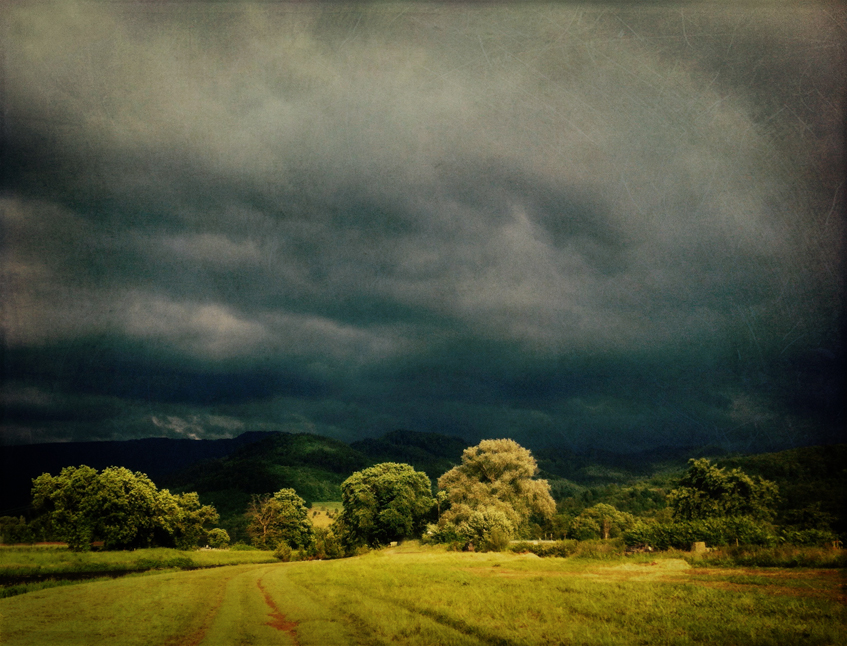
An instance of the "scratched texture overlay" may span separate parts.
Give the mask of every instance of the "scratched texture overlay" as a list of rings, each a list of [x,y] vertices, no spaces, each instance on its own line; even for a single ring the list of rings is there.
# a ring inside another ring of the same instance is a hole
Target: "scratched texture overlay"
[[[636,450],[659,446],[717,445],[732,450],[766,450],[844,440],[843,344],[844,138],[847,14],[840,3],[790,2],[647,4],[334,3],[8,2],[0,10],[2,50],[0,194],[3,361],[0,432],[4,444],[159,436],[215,439],[258,430],[318,433],[348,441],[400,428],[454,434],[467,439],[508,436],[528,445]]]

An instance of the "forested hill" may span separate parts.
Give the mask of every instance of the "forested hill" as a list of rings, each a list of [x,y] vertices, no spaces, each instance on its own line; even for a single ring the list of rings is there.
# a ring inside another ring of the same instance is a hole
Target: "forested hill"
[[[847,533],[847,444],[807,447],[772,453],[724,458],[716,462],[718,466],[729,468],[739,468],[747,474],[761,477],[776,482],[779,488],[779,513],[783,522],[812,524],[816,521],[828,523],[840,533]]]
[[[713,459],[727,455],[725,451],[717,447],[704,447],[696,449],[689,447],[667,447],[663,446],[644,451],[628,453],[617,453],[601,450],[593,450],[578,452],[563,448],[544,448],[533,452],[541,472],[540,476],[549,480],[564,479],[584,487],[594,487],[611,484],[623,484],[668,473],[676,473],[684,470],[689,458],[705,457]]]
[[[250,495],[269,493],[285,488],[293,488],[308,502],[340,499],[340,484],[354,472],[372,464],[368,457],[340,441],[312,434],[267,433],[260,441],[249,444],[221,459],[201,462],[162,480],[167,486],[186,491],[198,491],[205,503],[214,504],[224,516],[235,509],[242,511]]]
[[[181,491],[198,491],[204,503],[214,505],[232,524],[248,503],[251,495],[268,493],[291,487],[308,502],[340,500],[340,484],[354,472],[381,462],[404,462],[424,472],[434,481],[444,472],[460,462],[461,454],[468,444],[465,440],[433,433],[423,433],[397,430],[387,434],[380,439],[358,441],[350,445],[322,436],[307,434],[268,433],[262,440],[248,445],[221,459],[202,462],[164,479],[164,484]]]
[[[386,434],[380,438],[369,438],[351,443],[351,447],[367,456],[373,463],[386,462],[398,462],[410,464],[418,470],[424,472],[434,481],[451,468],[460,463],[462,453],[468,445],[467,441],[457,437],[431,433],[402,430],[396,430]]]
[[[229,440],[176,440],[157,438],[119,442],[95,442],[2,447],[0,466],[0,516],[26,514],[32,479],[45,472],[56,474],[64,467],[84,464],[99,469],[115,465],[146,473],[161,487],[181,491],[198,491],[204,504],[214,504],[225,518],[242,514],[252,494],[263,494],[290,487],[309,502],[340,499],[340,485],[351,473],[380,462],[405,462],[424,472],[435,482],[440,475],[461,462],[462,451],[471,443],[463,439],[439,434],[397,430],[378,438],[362,440],[349,444],[313,434],[247,433]],[[847,445],[802,448],[760,455],[728,456],[718,449],[656,449],[645,453],[621,455],[604,452],[579,454],[565,449],[547,448],[533,451],[541,470],[540,476],[549,480],[557,500],[569,499],[573,509],[603,501],[629,511],[630,503],[647,495],[662,498],[686,467],[688,457],[710,457],[718,466],[734,468],[775,481],[780,488],[780,515],[789,523],[791,514],[818,515],[843,531],[847,530],[843,510],[847,492]],[[653,506],[662,506],[660,499]]]

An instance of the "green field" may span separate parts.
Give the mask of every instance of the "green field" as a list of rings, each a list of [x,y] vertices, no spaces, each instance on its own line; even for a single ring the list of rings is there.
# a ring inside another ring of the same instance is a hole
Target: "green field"
[[[89,644],[132,645],[291,644],[325,646],[336,644],[502,644],[841,644],[846,638],[844,581],[839,570],[789,568],[701,568],[667,555],[607,559],[549,558],[501,553],[456,553],[412,543],[354,558],[332,561],[232,565],[210,569],[131,576],[36,591],[0,600],[0,643],[5,645]]]

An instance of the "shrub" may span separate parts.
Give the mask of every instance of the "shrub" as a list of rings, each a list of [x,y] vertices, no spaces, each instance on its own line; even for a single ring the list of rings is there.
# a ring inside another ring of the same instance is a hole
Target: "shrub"
[[[482,506],[472,511],[467,520],[459,524],[457,532],[467,545],[471,545],[482,551],[501,551],[507,547],[515,529],[505,512],[489,506]]]
[[[500,528],[493,528],[485,538],[483,546],[485,551],[496,551],[500,552],[504,551],[508,548],[510,540],[510,535],[504,530]]]
[[[616,538],[607,540],[599,540],[577,541],[575,552],[571,555],[576,558],[604,559],[617,558],[625,555],[625,544],[623,538]]]
[[[288,562],[292,560],[292,549],[286,542],[282,541],[277,546],[273,553],[274,557],[278,559],[283,562]]]
[[[781,541],[773,527],[769,523],[742,516],[740,517],[710,518],[695,520],[680,520],[667,523],[639,523],[625,532],[623,538],[627,545],[647,544],[659,550],[676,549],[687,550],[693,542],[702,541],[710,546],[747,545],[774,546]]]
[[[345,557],[345,551],[339,538],[331,528],[315,528],[313,542],[306,548],[306,555],[311,558],[322,559],[333,559]]]
[[[785,528],[780,533],[780,537],[784,543],[791,545],[815,547],[829,547],[839,543],[837,535],[830,531],[819,529],[805,529],[801,530],[790,528]]]
[[[226,530],[219,528],[215,528],[208,531],[206,542],[210,547],[218,549],[227,547],[230,542],[230,536]]]
[[[576,552],[579,542],[575,540],[560,540],[552,543],[536,543],[525,541],[514,543],[509,546],[509,551],[520,553],[532,553],[542,557],[555,557],[564,558],[570,556]]]

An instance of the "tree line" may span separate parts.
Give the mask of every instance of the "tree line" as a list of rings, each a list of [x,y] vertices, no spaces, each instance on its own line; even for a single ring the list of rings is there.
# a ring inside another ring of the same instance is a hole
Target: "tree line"
[[[773,482],[732,469],[719,468],[706,459],[690,460],[688,469],[666,498],[667,511],[645,519],[604,502],[583,507],[573,515],[554,501],[548,481],[538,478],[538,467],[530,451],[510,439],[494,439],[463,450],[461,462],[438,478],[435,492],[429,477],[406,463],[385,462],[353,473],[341,485],[342,511],[329,528],[314,528],[304,499],[292,488],[253,497],[245,512],[248,534],[254,547],[273,550],[286,561],[295,550],[305,557],[333,558],[411,538],[450,544],[457,549],[500,550],[514,539],[561,538],[585,539],[622,537],[630,544],[687,548],[692,541],[704,540],[713,545],[734,543],[771,544],[782,542],[825,545],[838,539],[827,527],[777,527],[772,523],[780,492]],[[159,489],[145,475],[114,466],[99,472],[83,465],[64,468],[57,477],[46,473],[33,480],[34,523],[75,550],[89,549],[93,541],[102,541],[105,550],[163,546],[187,549],[203,544],[222,548],[230,543],[226,530],[212,527],[219,519],[214,507],[201,504],[196,493],[175,494]],[[26,528],[23,519],[0,519],[6,538]]]

